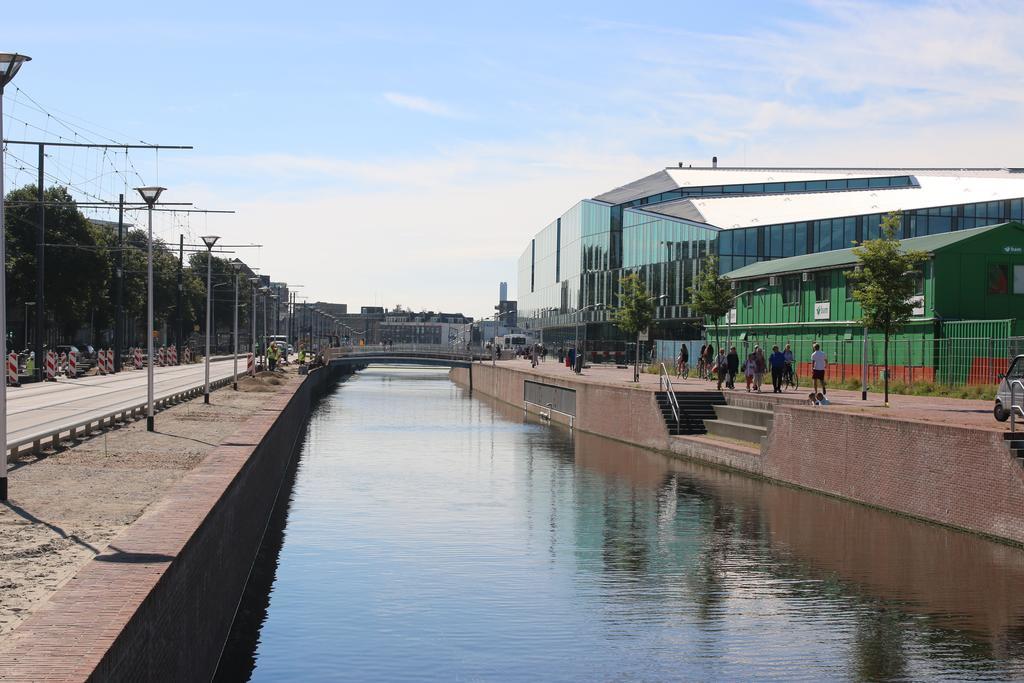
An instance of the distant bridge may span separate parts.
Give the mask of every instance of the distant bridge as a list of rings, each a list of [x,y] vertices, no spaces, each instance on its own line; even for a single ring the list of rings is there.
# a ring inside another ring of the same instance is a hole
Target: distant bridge
[[[456,349],[449,345],[402,344],[384,346],[370,346],[330,348],[325,351],[325,358],[330,365],[364,366],[371,364],[435,366],[452,367],[469,367],[475,359],[483,358],[480,354]]]

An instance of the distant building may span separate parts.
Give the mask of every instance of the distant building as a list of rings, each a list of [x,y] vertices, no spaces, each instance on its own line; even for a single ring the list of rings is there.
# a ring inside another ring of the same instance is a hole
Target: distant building
[[[458,345],[466,337],[473,322],[472,318],[459,313],[395,311],[388,311],[379,326],[379,340],[400,344],[429,344]]]
[[[761,262],[846,249],[853,243],[879,236],[880,219],[892,210],[901,212],[901,239],[929,236],[1024,219],[1024,169],[799,168],[680,168],[668,168],[575,205],[530,239],[518,262],[519,325],[541,331],[546,343],[573,339],[580,322],[580,337],[596,350],[604,341],[620,349],[626,338],[611,322],[612,309],[617,305],[622,276],[638,273],[653,296],[665,296],[657,305],[651,339],[698,339],[704,323],[690,308],[690,289],[707,254],[717,254],[722,274]]]
[[[508,300],[508,287],[507,282],[502,281],[499,285],[499,302]]]

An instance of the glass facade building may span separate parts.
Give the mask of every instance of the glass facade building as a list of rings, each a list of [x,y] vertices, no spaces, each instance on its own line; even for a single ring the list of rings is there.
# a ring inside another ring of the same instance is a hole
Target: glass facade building
[[[616,306],[620,278],[629,273],[639,273],[652,295],[666,296],[656,310],[658,338],[697,338],[701,323],[690,308],[688,291],[708,254],[717,254],[723,273],[761,261],[848,248],[854,243],[879,236],[881,218],[893,209],[902,212],[901,237],[910,238],[1024,219],[1024,174],[1014,169],[785,169],[669,168],[594,198],[580,201],[544,228],[529,242],[518,261],[518,300],[520,324],[543,333],[544,342],[564,343],[575,338],[623,342],[622,334],[609,323],[611,307]]]

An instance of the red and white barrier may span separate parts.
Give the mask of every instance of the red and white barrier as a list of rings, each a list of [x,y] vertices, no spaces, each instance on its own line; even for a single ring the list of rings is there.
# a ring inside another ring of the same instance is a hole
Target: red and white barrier
[[[109,374],[113,374],[115,372],[114,363],[114,353],[112,349],[107,349],[106,353],[107,361],[107,369]]]
[[[106,361],[105,351],[101,349],[97,353],[97,371],[99,375],[103,375],[107,374]]]
[[[45,380],[55,380],[57,359],[56,354],[52,351],[47,351],[45,358]]]
[[[189,364],[192,362],[192,353],[190,347],[185,347],[183,351],[183,355],[184,363]]]
[[[166,351],[165,347],[161,346],[158,351],[158,367],[164,367],[166,364]]]
[[[57,374],[66,374],[67,362],[67,356],[66,352],[61,352],[59,356],[57,370]]]
[[[68,354],[68,361],[66,373],[67,377],[72,379],[77,378],[77,352],[73,351]]]
[[[14,386],[19,385],[18,368],[18,357],[16,353],[12,352],[7,356],[6,367],[7,385]]]
[[[142,349],[138,347],[134,348],[133,358],[134,366],[137,371],[143,369],[143,360]]]
[[[177,352],[176,346],[170,346],[168,349],[168,354],[169,364],[173,366],[178,365]]]
[[[247,365],[246,374],[255,377],[255,363],[254,354],[250,353],[247,356]]]

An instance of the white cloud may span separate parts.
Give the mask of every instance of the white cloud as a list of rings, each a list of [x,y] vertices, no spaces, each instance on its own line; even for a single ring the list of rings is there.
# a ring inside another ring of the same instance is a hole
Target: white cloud
[[[386,92],[383,96],[386,101],[395,106],[417,112],[445,118],[464,118],[464,115],[447,105],[443,103],[419,96],[393,92]]]

